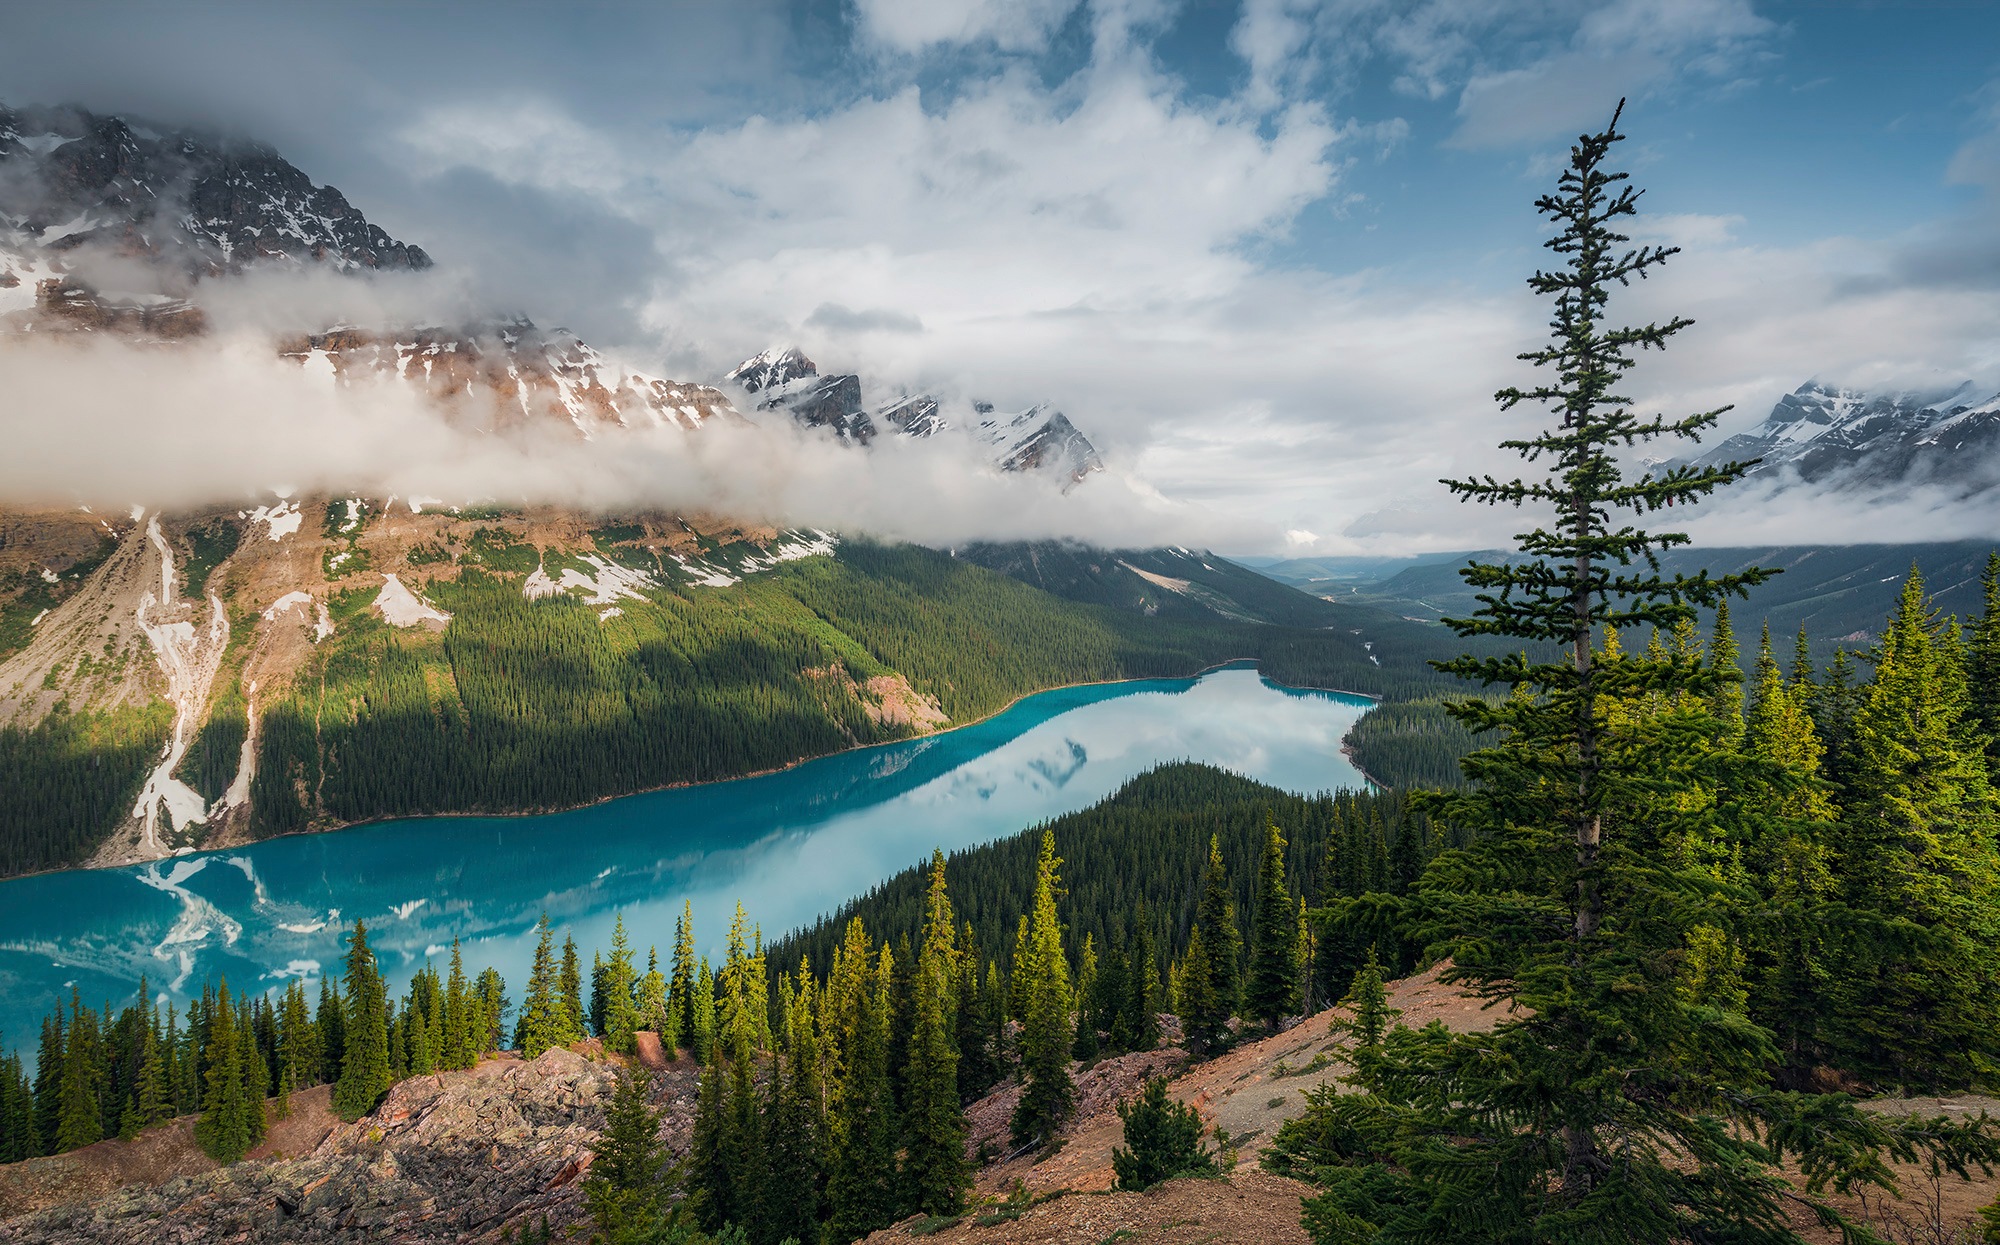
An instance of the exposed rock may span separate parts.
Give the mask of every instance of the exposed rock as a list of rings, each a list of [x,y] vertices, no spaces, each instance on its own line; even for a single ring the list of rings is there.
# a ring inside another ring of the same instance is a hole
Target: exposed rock
[[[405,1242],[495,1241],[506,1228],[546,1219],[557,1230],[585,1218],[580,1189],[616,1074],[613,1067],[566,1050],[551,1050],[532,1062],[502,1058],[471,1071],[408,1079],[395,1087],[374,1114],[354,1124],[339,1124],[308,1155],[268,1162],[251,1161],[122,1190],[88,1203],[67,1205],[0,1222],[0,1242],[62,1241],[170,1245],[234,1241],[325,1242],[389,1239]],[[685,1060],[655,1081],[656,1102],[666,1109],[665,1139],[682,1152],[692,1123],[696,1071]]]
[[[753,393],[798,379],[817,375],[817,368],[813,361],[795,348],[771,348],[742,362],[729,372],[727,378]]]

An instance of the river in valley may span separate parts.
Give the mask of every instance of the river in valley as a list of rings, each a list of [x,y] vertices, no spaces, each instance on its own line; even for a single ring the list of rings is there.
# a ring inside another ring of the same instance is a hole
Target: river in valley
[[[805,923],[930,854],[992,840],[1097,802],[1136,775],[1167,761],[1200,760],[1300,793],[1364,785],[1338,744],[1371,702],[1358,696],[1283,688],[1246,666],[1229,666],[1193,679],[1140,681],[1062,689],[1027,698],[990,720],[925,738],[833,755],[769,775],[635,795],[549,816],[413,818],[110,869],[68,871],[0,882],[0,1043],[32,1056],[40,1017],[75,985],[88,1006],[129,1003],[143,976],[163,999],[180,1002],[215,977],[258,992],[339,967],[345,935],[360,917],[396,990],[429,958],[443,970],[452,938],[461,939],[468,973],[496,966],[519,1001],[540,914],[575,936],[584,956],[609,945],[614,914],[622,912],[641,965],[656,943],[664,961],[683,902],[693,902],[698,947],[718,959],[736,901],[772,937]]]

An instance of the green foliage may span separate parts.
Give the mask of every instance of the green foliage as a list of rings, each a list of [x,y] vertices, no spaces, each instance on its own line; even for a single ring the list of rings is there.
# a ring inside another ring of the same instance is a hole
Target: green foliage
[[[1139,1098],[1116,1105],[1122,1123],[1124,1146],[1113,1148],[1112,1159],[1118,1189],[1141,1192],[1165,1181],[1187,1175],[1214,1175],[1217,1171],[1214,1153],[1202,1145],[1203,1126],[1197,1109],[1168,1098],[1166,1080],[1156,1077],[1148,1079]]]
[[[8,798],[0,802],[0,875],[79,865],[111,830],[128,816],[147,773],[157,763],[171,730],[173,709],[162,700],[139,707],[128,706],[104,712],[69,712],[62,705],[31,729],[0,725],[0,774],[8,775]]]
[[[184,537],[189,554],[180,568],[181,578],[179,589],[183,595],[200,601],[206,594],[207,580],[213,570],[235,552],[240,542],[242,533],[240,525],[228,517],[215,517],[190,526]]]
[[[602,1132],[593,1147],[593,1163],[583,1186],[584,1198],[602,1239],[608,1242],[623,1242],[652,1227],[660,1219],[666,1193],[665,1179],[666,1153],[659,1137],[660,1118],[650,1104],[651,1079],[642,1069],[620,1073]]]
[[[1461,723],[1499,738],[1465,762],[1472,789],[1434,797],[1426,807],[1465,833],[1464,845],[1433,860],[1410,897],[1329,904],[1330,918],[1373,908],[1412,924],[1436,952],[1454,957],[1448,979],[1520,1008],[1483,1033],[1393,1029],[1355,1070],[1359,1093],[1312,1095],[1305,1120],[1280,1135],[1283,1161],[1315,1175],[1324,1191],[1307,1204],[1305,1222],[1316,1241],[1792,1242],[1797,1193],[1776,1168],[1788,1160],[1805,1173],[1807,1190],[1892,1184],[1881,1155],[1926,1153],[1947,1170],[2000,1153],[1985,1125],[1897,1124],[1858,1113],[1848,1097],[1772,1093],[1767,1075],[1778,1053],[1729,987],[1732,930],[1747,907],[1749,850],[1773,824],[1762,811],[1727,798],[1748,774],[1776,770],[1742,762],[1741,675],[1724,621],[1707,655],[1691,637],[1696,606],[1717,606],[1767,573],[1660,575],[1655,556],[1688,538],[1615,525],[1613,514],[1693,504],[1746,469],[1680,467],[1628,482],[1617,455],[1637,442],[1701,433],[1719,413],[1642,420],[1615,390],[1639,349],[1659,348],[1688,321],[1611,328],[1603,322],[1609,288],[1643,276],[1673,251],[1626,248],[1613,224],[1636,211],[1637,194],[1603,163],[1620,136],[1613,127],[1578,140],[1557,192],[1537,202],[1558,228],[1546,244],[1563,262],[1529,282],[1555,302],[1550,345],[1521,357],[1559,373],[1553,383],[1498,394],[1504,409],[1529,400],[1557,407],[1557,426],[1505,444],[1547,472],[1535,480],[1447,482],[1462,496],[1493,504],[1546,503],[1555,519],[1519,538],[1523,559],[1465,569],[1483,607],[1456,630],[1563,648],[1564,660],[1468,656],[1440,667],[1512,694],[1455,706]],[[1617,632],[1652,627],[1662,637],[1640,655],[1622,651]],[[1840,1217],[1817,1203],[1810,1212],[1831,1228]]]
[[[1243,1013],[1273,1029],[1281,1018],[1298,1011],[1300,978],[1297,907],[1286,884],[1284,868],[1285,841],[1275,821],[1268,821],[1265,848],[1260,858],[1247,973],[1244,988]]]
[[[1016,1146],[1048,1140],[1067,1118],[1073,1105],[1074,1087],[1068,1067],[1074,1034],[1070,1019],[1074,1000],[1056,900],[1060,885],[1053,830],[1044,831],[1037,865],[1034,893],[1026,927],[1025,956],[1014,963],[1014,975],[1023,982],[1020,1047],[1023,1090],[1009,1125]]]
[[[386,990],[373,952],[367,942],[365,924],[357,919],[345,960],[343,979],[347,990],[341,1015],[343,1036],[339,1077],[333,1088],[332,1107],[343,1119],[352,1122],[371,1112],[393,1082],[390,1058]]]
[[[1355,724],[1344,741],[1354,762],[1370,780],[1398,789],[1432,789],[1461,787],[1466,781],[1459,762],[1477,747],[1490,740],[1484,735],[1475,735],[1450,712],[1447,702],[1439,696],[1387,702],[1369,711]]]
[[[947,1217],[961,1213],[970,1176],[965,1157],[966,1124],[960,1110],[958,1034],[954,1007],[960,979],[954,913],[946,888],[944,856],[938,851],[933,857],[921,947],[914,975],[912,1032],[908,1042],[904,1149],[907,1202],[916,1209],[930,1216]]]
[[[1210,838],[1202,896],[1177,977],[1176,1009],[1181,1018],[1188,1048],[1198,1058],[1206,1057],[1228,1034],[1227,1023],[1237,1007],[1240,984],[1240,932],[1218,836]]]

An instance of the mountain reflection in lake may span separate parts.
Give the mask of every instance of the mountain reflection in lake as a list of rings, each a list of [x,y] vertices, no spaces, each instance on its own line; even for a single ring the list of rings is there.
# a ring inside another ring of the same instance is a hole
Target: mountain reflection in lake
[[[636,795],[569,812],[535,817],[410,819],[175,858],[137,867],[57,873],[0,883],[0,1043],[32,1051],[41,1015],[74,984],[90,1006],[128,1001],[142,977],[173,1001],[224,975],[235,990],[264,990],[337,968],[354,918],[366,920],[383,968],[398,988],[428,957],[442,964],[454,936],[462,940],[469,973],[492,964],[520,998],[539,914],[574,935],[584,953],[608,946],[614,914],[622,911],[634,946],[668,948],[684,900],[694,905],[698,947],[717,956],[737,900],[769,936],[805,923],[942,847],[948,851],[997,838],[1099,801],[1134,776],[1164,761],[1200,760],[1301,793],[1363,785],[1338,744],[1370,702],[1360,697],[1286,689],[1236,665],[1190,680],[1153,680],[1065,689],[1030,697],[989,721],[931,737],[827,757],[772,775]]]

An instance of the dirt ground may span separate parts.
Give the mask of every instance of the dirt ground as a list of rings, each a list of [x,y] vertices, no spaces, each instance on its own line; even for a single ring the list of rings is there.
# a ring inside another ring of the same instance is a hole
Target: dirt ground
[[[197,1116],[190,1115],[142,1133],[131,1142],[113,1139],[63,1154],[0,1166],[0,1219],[12,1218],[63,1203],[92,1200],[131,1184],[158,1185],[176,1177],[216,1170],[219,1165],[200,1149],[193,1136]],[[290,1116],[279,1120],[272,1112],[273,1102],[266,1103],[267,1133],[266,1140],[246,1157],[253,1160],[280,1159],[310,1152],[331,1133],[337,1121],[330,1108],[331,1087],[322,1084],[292,1095]]]
[[[929,1242],[975,1242],[985,1245],[1109,1245],[1112,1241],[1137,1245],[1234,1245],[1308,1245],[1300,1216],[1300,1198],[1311,1189],[1302,1183],[1246,1168],[1225,1179],[1185,1179],[1168,1182],[1145,1193],[1107,1192],[1061,1194],[1031,1207],[1017,1219],[981,1225],[978,1212],[949,1226],[920,1234]],[[931,1226],[914,1219],[868,1236],[866,1245],[884,1245],[918,1238],[910,1229]]]

